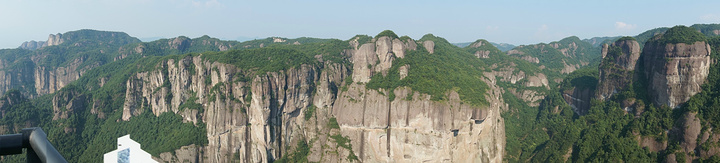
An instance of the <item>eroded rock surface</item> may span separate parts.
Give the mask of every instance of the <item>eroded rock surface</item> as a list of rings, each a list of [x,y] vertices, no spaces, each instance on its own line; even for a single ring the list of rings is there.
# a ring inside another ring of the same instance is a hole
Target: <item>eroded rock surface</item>
[[[177,150],[175,155],[168,153],[156,159],[165,161],[198,160],[202,162],[270,162],[294,151],[298,142],[306,142],[310,148],[308,161],[328,162],[502,162],[505,145],[504,121],[499,113],[506,106],[502,100],[502,90],[493,84],[486,97],[490,105],[479,107],[462,102],[455,91],[448,92],[448,101],[432,101],[429,95],[418,93],[404,87],[393,90],[372,90],[364,87],[373,75],[383,75],[392,65],[392,61],[404,55],[404,51],[418,47],[414,42],[382,37],[344,51],[353,63],[354,67],[328,62],[315,66],[306,65],[282,71],[254,75],[250,81],[235,81],[235,74],[249,72],[227,64],[205,61],[198,57],[186,57],[179,60],[169,60],[158,64],[156,70],[134,74],[127,83],[126,99],[121,120],[128,120],[141,113],[143,107],[149,107],[155,116],[165,112],[180,114],[187,122],[206,125],[209,145],[193,148],[187,147]],[[179,107],[190,98],[198,98],[195,102],[203,105],[204,112]],[[181,158],[177,152],[198,155],[193,158]],[[396,96],[391,102],[388,97],[389,91],[393,91]],[[346,144],[338,144],[341,138],[349,140]],[[344,79],[351,76],[353,80],[348,85]],[[338,128],[328,125],[337,120]],[[402,66],[405,72],[413,67]]]
[[[637,41],[633,40],[622,40],[616,42],[611,45],[604,44],[602,50],[603,61],[600,66],[599,71],[600,74],[598,84],[596,91],[596,98],[600,100],[605,100],[611,97],[612,95],[624,90],[627,86],[633,82],[635,66],[640,55],[640,47]]]
[[[670,43],[666,44],[656,41],[649,41],[643,50],[643,59],[645,64],[644,68],[646,78],[649,83],[648,89],[652,102],[658,106],[665,105],[674,108],[687,101],[692,96],[701,91],[701,87],[708,75],[711,63],[710,58],[711,47],[705,42],[695,42],[692,44],[679,43],[675,44]]]

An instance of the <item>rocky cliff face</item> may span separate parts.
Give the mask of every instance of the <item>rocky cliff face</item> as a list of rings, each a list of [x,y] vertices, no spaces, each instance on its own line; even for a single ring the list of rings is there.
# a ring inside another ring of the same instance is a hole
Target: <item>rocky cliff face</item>
[[[230,65],[203,61],[200,57],[187,57],[180,60],[169,60],[160,64],[158,70],[140,73],[131,78],[127,83],[126,100],[124,106],[122,120],[129,120],[134,115],[140,114],[143,107],[149,107],[154,114],[158,115],[165,112],[171,112],[182,115],[186,121],[195,123],[204,122],[207,128],[208,146],[196,148],[186,147],[182,150],[199,150],[203,152],[189,152],[199,154],[190,160],[199,160],[203,162],[229,162],[233,160],[230,156],[237,155],[239,160],[253,162],[267,162],[278,158],[288,150],[286,146],[295,145],[304,135],[305,123],[301,117],[300,110],[310,107],[312,94],[315,88],[311,87],[318,78],[318,67],[307,66],[282,72],[276,72],[258,75],[251,81],[242,81],[236,80],[236,74],[246,72]],[[182,108],[181,105],[192,102],[202,104],[202,108]],[[177,152],[175,156],[161,155],[163,159],[178,160],[189,156],[181,156]],[[342,70],[338,70],[338,75],[342,75]],[[196,101],[186,101],[193,98]]]
[[[62,36],[62,34],[58,33],[57,35],[51,34],[48,36],[47,45],[47,46],[51,46],[58,45],[62,44],[65,40]]]
[[[511,84],[516,84],[521,85],[525,87],[544,87],[545,89],[549,89],[549,82],[545,74],[541,73],[527,74],[523,71],[517,70],[515,63],[511,63],[507,66],[499,67],[496,63],[490,68],[498,70],[485,73],[485,76],[493,76],[489,80],[493,83],[497,82],[497,80]],[[520,90],[513,88],[505,89],[518,98],[528,103],[529,106],[539,106],[540,100],[544,98],[546,94],[530,89]]]
[[[78,79],[87,71],[100,65],[100,63],[91,64],[81,67],[81,65],[86,64],[84,58],[77,58],[70,63],[65,66],[59,67],[51,67],[39,66],[35,67],[35,73],[26,75],[32,75],[34,79],[35,92],[39,95],[49,94],[54,92],[64,87],[68,84]]]
[[[700,119],[697,117],[697,113],[688,112],[683,115],[679,120],[680,125],[676,126],[671,132],[675,134],[674,137],[680,142],[679,147],[680,147],[679,152],[675,154],[675,158],[679,154],[685,155],[685,162],[692,162],[692,160],[696,159],[691,153],[702,151],[704,151],[697,148],[700,143],[704,143],[697,140],[699,137],[702,128]],[[674,156],[667,156],[670,157],[674,157]],[[717,148],[714,149],[717,150]]]
[[[595,93],[592,89],[588,88],[580,88],[574,87],[574,88],[561,92],[563,97],[567,104],[571,106],[571,107],[575,112],[576,113],[580,115],[583,115],[587,113],[591,105],[591,100],[595,94]]]
[[[80,78],[86,71],[99,66],[99,63],[91,64],[85,63],[85,58],[78,58],[72,61],[65,66],[57,67],[38,66],[37,64],[43,56],[37,56],[34,61],[15,61],[16,66],[9,69],[0,70],[0,94],[12,89],[18,89],[26,91],[27,95],[32,98],[36,95],[41,95],[53,93],[70,83]],[[5,62],[0,59],[0,63]],[[1,67],[6,67],[3,64]],[[81,67],[84,63],[85,65]]]
[[[159,64],[157,70],[138,73],[127,82],[122,120],[128,120],[141,113],[143,107],[149,107],[154,114],[172,112],[182,115],[186,121],[206,125],[209,145],[201,147],[187,146],[174,153],[164,153],[159,160],[182,160],[206,162],[230,162],[235,160],[251,162],[269,162],[294,151],[298,142],[308,144],[310,148],[309,161],[326,162],[387,162],[391,161],[406,162],[501,162],[504,154],[504,122],[500,115],[501,108],[506,107],[500,96],[502,91],[492,84],[487,96],[490,106],[476,107],[462,102],[457,93],[449,92],[447,101],[432,101],[429,95],[415,93],[407,87],[393,90],[376,90],[366,89],[364,83],[368,82],[371,76],[387,74],[393,60],[404,57],[405,51],[415,49],[418,45],[412,40],[405,41],[384,36],[361,45],[356,40],[350,42],[352,48],[344,51],[354,67],[328,62],[316,66],[306,65],[278,72],[272,72],[250,76],[250,80],[240,80],[239,74],[249,75],[253,73],[227,64],[205,61],[200,57],[186,57],[179,60],[169,60]],[[181,107],[190,100],[203,105],[202,110]],[[433,43],[425,41],[423,47],[430,49],[434,47]],[[389,91],[393,91],[396,96],[391,102],[388,97]],[[181,156],[181,153],[192,155],[194,157]],[[352,82],[344,81],[352,75]]]
[[[627,86],[633,82],[633,79],[636,62],[640,56],[640,47],[637,41],[633,39],[628,39],[624,40],[620,40],[610,45],[606,44],[602,46],[602,51],[603,61],[600,66],[599,71],[600,75],[598,85],[596,89],[596,98],[600,100],[605,100],[609,98],[614,94],[626,89]]]
[[[486,49],[481,49],[475,50],[474,55],[479,58],[490,58],[490,55],[491,51],[483,46],[492,46],[490,43],[485,40],[479,40],[475,42],[470,44],[469,47],[470,48],[484,48]]]
[[[19,48],[23,49],[34,50],[39,49],[43,47],[47,46],[47,42],[43,41],[27,41],[29,42],[25,42],[20,45]]]
[[[12,61],[0,59],[0,93],[4,93],[12,89],[22,90],[25,91],[34,90],[33,85],[33,75],[35,70],[32,62],[22,61]],[[21,65],[19,66],[13,67],[13,65]],[[27,92],[23,92],[24,94]]]
[[[3,57],[0,61],[0,94],[12,89],[18,89],[23,91],[23,94],[31,98],[41,95],[50,94],[55,92],[72,82],[78,79],[87,71],[106,63],[103,59],[99,59],[116,51],[122,46],[131,43],[139,42],[139,40],[121,32],[110,32],[90,30],[80,30],[59,34],[50,34],[46,42],[41,41],[39,42],[32,41],[24,43],[19,48],[35,50],[28,52],[30,54],[13,54],[13,57]],[[43,48],[49,46],[56,46],[51,49]]]
[[[52,107],[53,114],[52,119],[54,121],[60,121],[60,126],[62,126],[64,133],[76,132],[78,127],[83,128],[80,125],[67,120],[71,117],[73,117],[73,120],[78,118],[77,114],[81,113],[86,108],[89,103],[89,97],[85,95],[80,93],[73,87],[69,88],[66,88],[57,92],[52,100],[53,109]]]
[[[681,43],[669,43],[665,44],[660,41],[654,41],[650,40],[645,46],[643,50],[643,58],[646,78],[649,83],[648,90],[654,104],[658,105],[666,105],[673,108],[677,107],[686,101],[701,90],[700,86],[704,83],[709,71],[710,63],[711,65],[710,54],[711,50],[709,45],[705,42],[695,42],[691,44]]]

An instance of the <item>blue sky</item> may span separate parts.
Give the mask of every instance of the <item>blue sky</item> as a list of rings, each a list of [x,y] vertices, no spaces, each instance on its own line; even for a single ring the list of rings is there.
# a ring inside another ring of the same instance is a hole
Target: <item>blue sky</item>
[[[270,0],[264,1],[222,0],[5,0],[0,3],[0,48],[15,48],[25,41],[47,39],[48,34],[84,29],[92,29],[125,32],[137,38],[168,38],[182,35],[193,38],[205,35],[228,40],[271,37],[275,36],[291,38],[302,37],[335,38],[346,40],[357,34],[374,35],[386,29],[391,29],[399,35],[407,35],[418,40],[424,34],[431,33],[445,38],[451,42],[470,42],[480,39],[517,45],[556,41],[568,36],[587,38],[598,36],[634,35],[653,28],[704,23],[720,23],[720,1],[711,1],[589,0],[578,1],[560,0],[541,1],[533,0],[455,1],[368,0],[364,1],[326,0]]]

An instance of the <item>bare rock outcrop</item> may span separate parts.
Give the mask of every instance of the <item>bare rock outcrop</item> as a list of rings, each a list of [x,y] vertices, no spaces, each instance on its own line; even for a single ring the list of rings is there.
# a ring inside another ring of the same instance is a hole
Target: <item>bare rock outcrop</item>
[[[525,82],[525,86],[530,87],[547,87],[545,88],[549,89],[549,82],[547,79],[546,75],[542,73],[535,73],[535,75],[529,76],[527,77],[527,81]]]
[[[539,63],[539,59],[535,57],[529,56],[523,56],[519,58],[522,59],[532,63]]]
[[[514,56],[520,59],[525,60],[532,63],[539,63],[539,59],[536,57],[535,57],[528,55],[527,56],[525,52],[519,50],[513,49],[514,50],[510,50],[505,54],[512,56]],[[521,48],[525,46],[520,45],[522,46],[518,46],[517,48]],[[535,47],[537,48],[537,44]]]
[[[54,96],[52,101],[53,105],[53,120],[63,119],[67,119],[72,113],[81,111],[86,108],[87,100],[87,96],[83,95],[72,89],[66,89],[66,90],[59,92]]]
[[[490,55],[490,51],[486,50],[484,51],[477,51],[473,54],[477,57],[480,58],[490,58],[489,53]]]
[[[207,130],[208,146],[198,147],[201,152],[194,158],[182,158],[192,160],[201,160],[205,162],[230,162],[234,160],[253,162],[270,162],[281,157],[287,150],[286,146],[292,146],[304,136],[304,128],[313,128],[317,126],[305,126],[305,122],[300,117],[303,109],[307,109],[310,105],[315,90],[312,86],[318,78],[317,68],[306,65],[296,69],[257,75],[250,81],[239,81],[234,79],[236,74],[241,74],[246,72],[231,65],[205,61],[198,57],[186,57],[179,60],[168,60],[159,64],[157,70],[139,73],[129,79],[122,120],[128,120],[143,111],[137,108],[149,107],[153,114],[159,115],[165,112],[170,112],[181,115],[185,121],[193,123],[204,122]],[[182,103],[187,103],[189,99],[195,99],[195,103],[203,104],[203,112],[193,108],[181,108]],[[330,67],[326,70],[336,70],[338,79],[330,83],[341,83],[340,77],[344,77],[349,74],[342,68]],[[331,88],[338,88],[327,84],[323,92],[332,93]],[[176,158],[181,159],[178,155],[162,157],[163,160]]]
[[[434,48],[435,44],[434,42],[430,40],[427,40],[423,42],[423,45],[427,51],[431,54],[435,53],[434,52]]]
[[[680,148],[676,154],[683,154],[687,156],[683,157],[686,159],[685,162],[692,162],[692,160],[696,159],[694,153],[701,150],[697,150],[698,145],[698,137],[701,133],[702,126],[700,120],[697,116],[697,113],[691,112],[687,112],[679,119],[680,125],[676,126],[672,129],[671,133],[675,133],[677,135],[672,135],[680,142],[679,146]]]
[[[474,52],[474,55],[479,58],[490,58],[490,55],[491,51],[489,50],[483,49],[479,49]],[[479,40],[473,43],[468,46],[470,48],[480,48],[484,46],[493,46],[493,48],[495,47],[485,40]]]
[[[189,48],[191,44],[191,40],[189,38],[181,36],[182,37],[177,37],[173,39],[168,41],[168,46],[173,49],[177,49],[181,51],[183,51],[188,48]]]
[[[591,104],[591,100],[595,94],[593,90],[589,88],[582,88],[574,87],[574,88],[561,92],[564,99],[567,104],[571,106],[571,107],[577,114],[582,115],[587,114]]]
[[[176,162],[191,163],[195,163],[204,162],[203,157],[199,157],[201,153],[201,151],[199,147],[193,144],[193,145],[184,146],[172,152],[168,152],[160,153],[160,154],[159,158],[157,158],[153,157],[154,160],[162,162]]]
[[[297,143],[307,143],[310,149],[307,160],[319,162],[385,162],[389,161],[410,162],[434,161],[469,162],[501,162],[505,148],[504,122],[499,113],[505,105],[501,98],[502,90],[493,84],[486,98],[491,103],[487,106],[472,106],[461,101],[458,94],[451,90],[448,101],[432,101],[429,95],[417,93],[408,88],[378,91],[366,88],[364,84],[374,75],[384,75],[392,65],[393,60],[404,55],[405,50],[414,50],[417,46],[413,40],[402,41],[388,37],[381,37],[344,52],[354,64],[352,68],[341,64],[326,62],[320,65],[303,65],[285,70],[252,75],[245,80],[236,80],[238,74],[250,75],[254,73],[231,65],[204,60],[199,56],[159,62],[155,70],[135,74],[126,82],[125,103],[121,120],[128,120],[142,113],[144,107],[156,115],[166,112],[180,114],[186,122],[206,125],[208,144],[204,146],[186,146],[171,153],[163,153],[158,160],[170,161],[211,162],[271,162],[294,151]],[[203,105],[204,111],[180,107],[183,103],[187,103],[190,98]],[[390,102],[387,91],[394,91],[396,98]],[[402,73],[407,74],[412,67],[401,65]],[[334,121],[338,123],[338,128],[330,126]],[[353,82],[344,81],[352,75]]]
[[[352,78],[354,82],[361,82],[365,83],[370,81],[370,78],[376,73],[381,73],[385,75],[392,65],[392,62],[397,58],[404,58],[406,50],[414,50],[417,46],[415,42],[411,40],[404,42],[397,38],[393,38],[386,36],[376,38],[372,41],[358,46],[358,48],[347,50],[346,53],[350,55],[353,63],[353,71]]]
[[[567,64],[564,60],[563,63],[564,67],[561,71],[561,73],[565,74],[569,74],[573,72],[579,68],[580,68],[580,65],[574,64],[576,65],[571,64]]]
[[[710,45],[702,41],[695,42],[691,44],[681,43],[664,43],[658,40],[661,38],[655,38],[656,41],[651,40],[645,46],[643,50],[643,56],[645,76],[649,84],[648,88],[649,94],[654,104],[658,105],[665,105],[674,108],[687,101],[692,96],[701,91],[701,87],[708,75],[711,63],[710,54],[711,50]]]
[[[507,82],[511,84],[517,84],[522,85],[526,87],[544,87],[549,90],[549,81],[545,74],[537,72],[531,74],[527,74],[523,71],[516,70],[516,64],[511,62],[510,64],[501,68],[496,64],[495,64],[490,68],[495,70],[493,71],[485,73],[485,76],[491,76],[488,81],[492,83],[501,82]],[[529,106],[539,106],[539,101],[545,97],[545,93],[537,92],[531,89],[521,90],[519,91],[513,88],[507,90],[518,98],[528,103]]]
[[[108,62],[98,60],[96,55],[104,55],[113,53],[118,49],[114,49],[125,44],[140,42],[139,40],[121,32],[112,32],[89,30],[79,30],[60,34],[49,34],[47,42],[35,42],[36,48],[41,48],[47,46],[56,46],[65,43],[72,43],[65,46],[58,47],[58,50],[47,50],[41,49],[33,51],[17,51],[29,54],[24,56],[7,58],[0,60],[0,94],[12,89],[17,89],[22,91],[24,95],[30,98],[55,92],[81,77],[87,71]],[[91,52],[74,49],[83,46],[98,46],[99,50]],[[20,47],[31,48],[33,41],[24,44]],[[91,56],[87,53],[93,53]]]
[[[406,78],[409,72],[409,65],[404,65],[400,67],[399,67],[398,71],[400,79],[401,80],[405,78],[405,76]]]
[[[633,39],[624,39],[615,42],[611,45],[604,44],[602,49],[603,61],[600,66],[599,71],[599,80],[596,92],[596,99],[605,100],[609,98],[614,94],[624,90],[627,86],[633,82],[635,66],[640,56],[640,47],[637,41]]]
[[[450,92],[448,102],[432,102],[429,95],[418,94],[407,88],[399,88],[394,91],[396,98],[392,101],[381,94],[389,94],[385,90],[379,91],[365,89],[364,85],[353,84],[349,90],[340,94],[337,103],[332,109],[332,113],[337,119],[343,134],[352,139],[353,149],[363,162],[441,162],[445,161],[454,162],[501,162],[504,146],[504,123],[499,114],[504,104],[499,96],[501,91],[495,86],[488,98],[492,100],[490,106],[484,107],[475,107],[461,102],[457,93]]]
[[[89,64],[85,63],[85,58],[77,58],[65,66],[52,68],[41,66],[35,67],[33,76],[34,80],[35,92],[40,95],[53,93],[64,87],[70,83],[80,78],[86,71],[101,65],[99,63]]]
[[[516,71],[516,64],[511,62],[508,66],[504,66],[497,71],[488,72],[492,74],[486,74],[486,76],[491,75],[499,78],[501,80],[499,81],[508,82],[512,84],[515,84],[520,81],[526,78],[527,75],[526,75],[524,71]],[[499,67],[499,65],[495,64],[492,67],[493,69]],[[495,79],[496,78],[491,78],[491,81]]]
[[[55,35],[53,34],[51,34],[48,36],[47,45],[48,46],[60,45],[61,44],[65,41],[62,34],[59,33]]]
[[[26,41],[28,42],[24,42],[18,47],[22,49],[34,50],[39,49],[48,45],[47,44],[45,41]]]

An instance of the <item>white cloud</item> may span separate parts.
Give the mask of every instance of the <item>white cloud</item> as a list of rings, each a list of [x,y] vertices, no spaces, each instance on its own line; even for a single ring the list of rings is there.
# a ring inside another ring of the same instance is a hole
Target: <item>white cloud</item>
[[[636,25],[632,24],[628,24],[624,22],[615,22],[615,28],[618,30],[631,30],[636,28]]]
[[[702,21],[707,22],[720,22],[720,17],[719,15],[711,14],[707,14],[700,17],[701,22]]]

